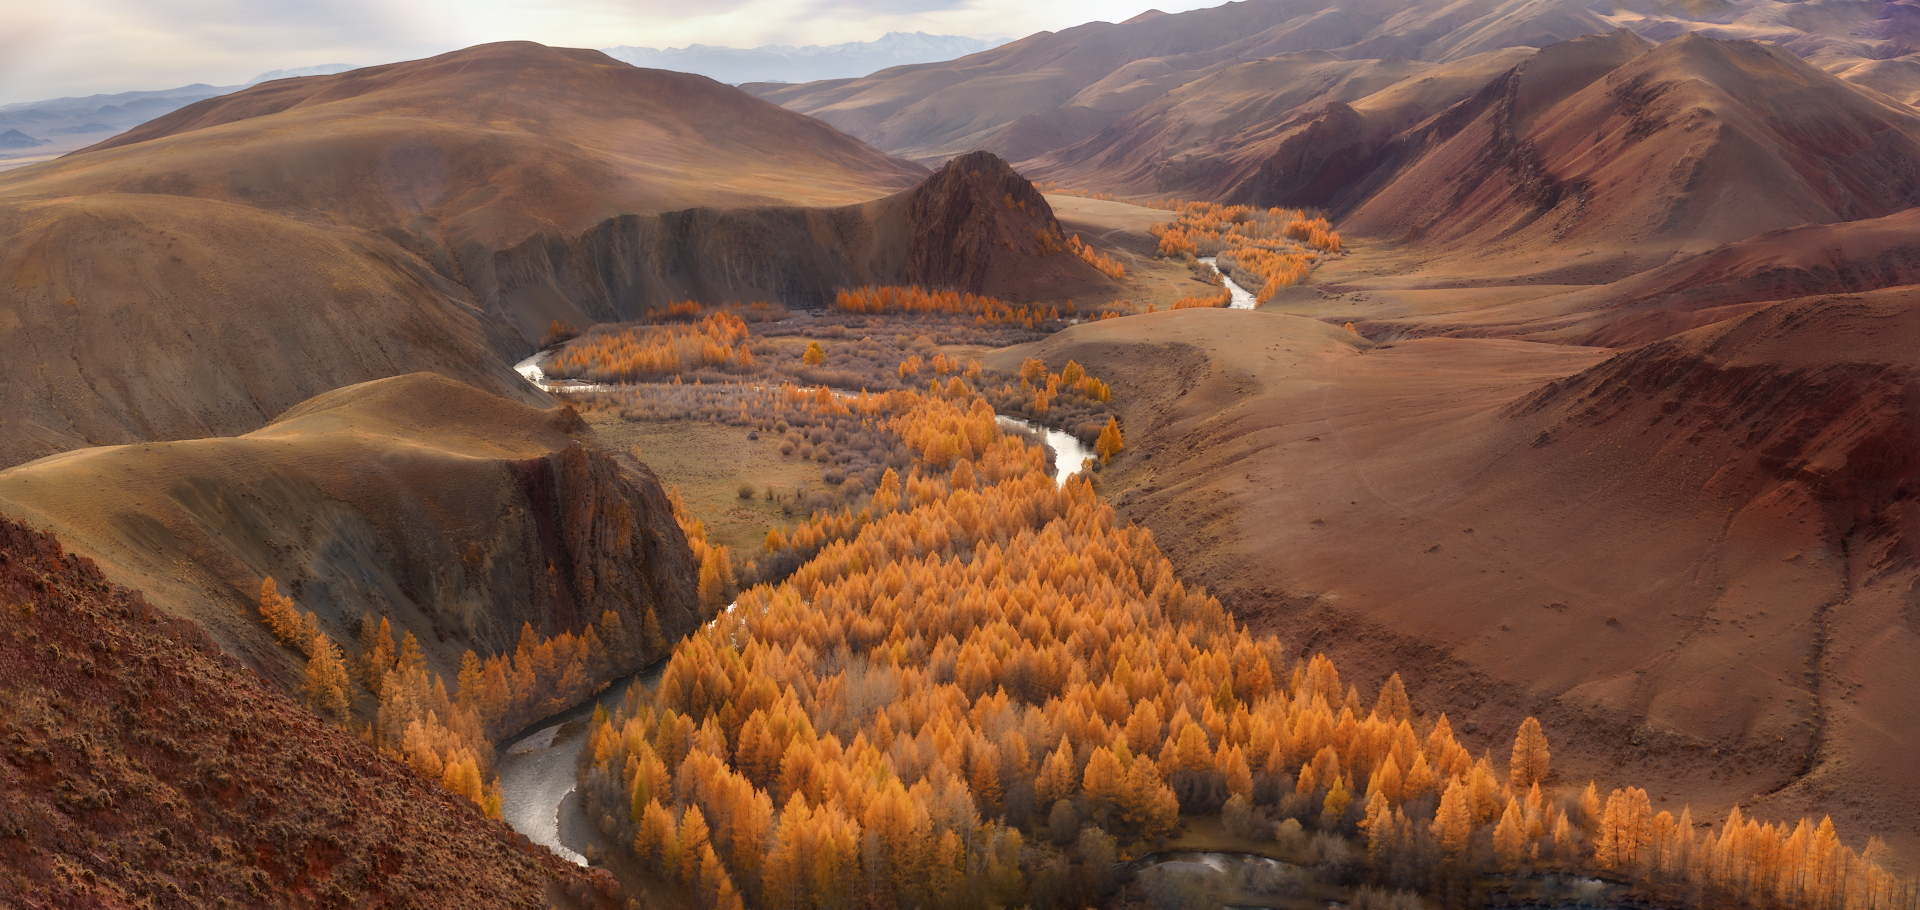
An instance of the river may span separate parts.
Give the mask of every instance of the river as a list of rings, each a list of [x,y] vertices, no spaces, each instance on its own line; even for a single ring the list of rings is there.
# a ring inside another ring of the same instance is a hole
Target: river
[[[586,865],[588,846],[599,844],[605,853],[605,841],[586,816],[576,791],[579,755],[588,738],[593,709],[600,705],[610,713],[620,705],[632,684],[651,685],[665,667],[663,663],[615,681],[597,697],[557,715],[539,721],[503,745],[496,763],[501,789],[503,818],[517,831],[575,864]]]
[[[996,414],[996,421],[1005,428],[1028,430],[1040,436],[1053,453],[1056,484],[1063,486],[1072,475],[1080,472],[1084,461],[1097,458],[1095,452],[1076,437],[1066,432],[1036,424],[1025,419]]]
[[[1240,286],[1218,268],[1217,257],[1201,257],[1199,261],[1207,264],[1221,274],[1223,280],[1231,295],[1229,309],[1244,309],[1249,310],[1257,308],[1258,302],[1255,295]]]
[[[547,392],[579,392],[610,391],[617,387],[612,385],[592,383],[574,379],[552,380],[548,379],[540,365],[557,350],[558,346],[538,351],[514,365],[514,369],[531,383]]]
[[[503,745],[497,761],[504,819],[517,831],[570,861],[585,865],[588,847],[600,841],[600,835],[585,815],[576,792],[579,754],[588,737],[592,711],[596,704],[613,711],[633,683],[648,684],[657,678],[664,664],[614,682],[599,697],[536,723]],[[1071,434],[1015,417],[996,414],[996,419],[1004,428],[1029,430],[1042,438],[1052,452],[1056,482],[1062,485],[1082,468],[1083,461],[1097,457],[1091,449]],[[514,369],[530,382],[548,392],[612,391],[613,385],[548,380],[540,366],[552,351],[542,350],[517,363]],[[837,394],[854,394],[835,389]]]

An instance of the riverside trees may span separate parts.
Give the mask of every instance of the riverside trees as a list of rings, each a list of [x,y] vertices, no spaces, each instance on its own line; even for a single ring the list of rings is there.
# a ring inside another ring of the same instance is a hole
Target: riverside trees
[[[1418,727],[1397,674],[1367,700],[1324,656],[1298,662],[1277,642],[1239,628],[1211,596],[1183,584],[1144,528],[1123,527],[1085,479],[1054,485],[1038,451],[995,430],[991,410],[965,399],[898,391],[865,404],[911,447],[914,464],[883,479],[869,506],[834,529],[783,583],[743,591],[737,609],[677,646],[652,698],[633,693],[624,707],[594,724],[580,782],[592,818],[698,892],[761,907],[1011,905],[1097,891],[1052,846],[1107,842],[1134,853],[1177,830],[1183,815],[1227,813],[1241,832],[1317,829],[1326,855],[1344,855],[1346,837],[1365,842],[1365,876],[1401,888],[1435,889],[1491,870],[1568,870],[1628,877],[1653,894],[1696,893],[1778,908],[1913,907],[1913,890],[1807,822],[1799,835],[1733,818],[1720,833],[1697,834],[1689,817],[1649,812],[1644,790],[1553,792],[1545,732],[1531,718],[1517,731],[1508,768],[1466,750],[1444,715]]]

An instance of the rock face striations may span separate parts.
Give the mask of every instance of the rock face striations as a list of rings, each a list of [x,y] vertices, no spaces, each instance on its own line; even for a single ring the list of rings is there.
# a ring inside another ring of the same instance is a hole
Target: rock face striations
[[[952,159],[936,174],[907,194],[904,225],[911,238],[904,282],[1006,296],[1056,296],[1054,284],[1073,277],[1092,278],[1090,268],[1085,276],[1071,276],[1074,257],[1060,257],[1054,274],[1036,275],[1031,265],[1043,262],[1050,253],[1059,253],[1060,228],[1047,201],[1031,184],[991,152],[975,152]]]

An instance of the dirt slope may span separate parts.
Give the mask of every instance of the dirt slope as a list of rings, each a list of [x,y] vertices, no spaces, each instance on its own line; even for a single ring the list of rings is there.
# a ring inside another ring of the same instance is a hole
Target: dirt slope
[[[1363,142],[1365,116],[1320,117],[1312,151],[1263,171],[1262,204],[1295,200],[1326,204],[1335,212],[1350,254],[1316,271],[1314,287],[1276,302],[1275,309],[1360,325],[1372,337],[1513,337],[1621,346],[1642,343],[1752,310],[1761,303],[1817,294],[1867,290],[1909,283],[1903,213],[1920,201],[1920,112],[1869,89],[1854,86],[1771,45],[1687,35],[1641,53],[1641,39],[1623,32],[1543,48],[1463,101],[1382,143]]]
[[[1373,347],[1323,323],[1266,313],[1183,311],[1077,327],[1005,358],[1074,359],[1117,383],[1129,446],[1106,475],[1124,513],[1148,525],[1184,570],[1219,594],[1241,618],[1305,649],[1325,649],[1364,676],[1400,670],[1416,692],[1495,746],[1528,713],[1549,723],[1562,773],[1646,784],[1660,797],[1720,811],[1734,802],[1780,817],[1828,811],[1852,837],[1912,831],[1920,793],[1904,770],[1900,746],[1920,731],[1914,672],[1920,648],[1909,592],[1919,574],[1912,514],[1920,470],[1912,461],[1919,297],[1899,291],[1790,302],[1611,358],[1602,350],[1501,340],[1423,339]]]
[[[917,284],[988,293],[1013,301],[1053,301],[1112,292],[1116,284],[1059,247],[1062,231],[1046,200],[1024,179],[991,153],[981,152],[957,158],[914,188],[860,204],[830,208],[776,206],[723,210],[703,208],[654,216],[622,216],[575,236],[538,236],[493,257],[499,282],[491,294],[511,311],[523,314],[549,313],[578,325],[635,319],[663,301],[689,299],[714,301],[777,300],[794,307],[828,307],[840,288],[872,284]]]
[[[0,518],[0,732],[9,742],[0,764],[0,903],[25,910],[84,907],[332,906],[613,907],[625,905],[604,873],[595,878],[482,815],[477,807],[316,717],[225,655],[195,625],[154,611],[138,593],[109,583],[89,561],[64,552],[56,539]]]
[[[327,392],[244,436],[82,449],[0,472],[0,513],[54,531],[119,584],[140,585],[160,608],[198,623],[230,654],[294,689],[302,666],[266,632],[255,607],[262,578],[272,577],[337,640],[352,641],[363,613],[386,617],[421,640],[436,670],[453,679],[468,647],[486,654],[513,648],[524,622],[542,634],[575,631],[613,609],[633,630],[650,609],[671,641],[698,623],[692,556],[650,471],[630,456],[612,456],[593,447],[591,435],[565,407],[542,411],[430,374],[412,374]]]
[[[228,202],[307,224],[318,222],[362,230],[391,257],[412,256],[469,293],[480,310],[515,335],[509,357],[529,351],[556,317],[579,324],[631,317],[633,301],[554,301],[529,309],[501,294],[518,279],[516,250],[536,248],[552,257],[579,253],[565,245],[617,217],[778,205],[828,208],[874,199],[911,187],[927,174],[916,165],[889,157],[811,118],[799,116],[703,77],[632,67],[595,52],[510,42],[330,76],[280,80],[189,106],[73,156],[7,173],[0,181],[0,198],[148,194]],[[133,229],[136,240],[162,246],[167,238]],[[672,237],[675,223],[655,232]]]
[[[1382,340],[1411,337],[1506,337],[1618,348],[1632,347],[1745,314],[1786,299],[1897,288],[1920,283],[1920,208],[1883,217],[1780,229],[1690,255],[1610,283],[1576,288],[1471,288],[1474,278],[1462,276],[1458,264],[1442,258],[1432,274],[1354,280],[1361,258],[1322,270],[1320,289],[1303,289],[1281,307],[1311,311],[1315,317],[1354,322],[1369,337]],[[1420,289],[1422,283],[1452,286],[1447,290]],[[1497,284],[1503,280],[1483,272],[1481,280]],[[1340,292],[1329,299],[1322,291]]]
[[[1851,83],[1875,90],[1910,106],[1920,102],[1920,61],[1908,56],[1892,59],[1871,59],[1841,55],[1810,58],[1811,62]]]
[[[1403,60],[1344,60],[1322,51],[1302,52],[1233,65],[1166,93],[1085,140],[1019,164],[1036,179],[1130,195],[1259,202],[1284,199],[1298,205],[1321,205],[1362,174],[1358,169],[1391,137],[1480,90],[1488,81],[1526,57],[1525,49],[1508,49],[1442,65]]]

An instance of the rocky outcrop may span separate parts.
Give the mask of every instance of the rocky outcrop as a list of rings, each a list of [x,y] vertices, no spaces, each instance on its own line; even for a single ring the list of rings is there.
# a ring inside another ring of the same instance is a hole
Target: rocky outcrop
[[[907,195],[906,228],[911,239],[904,279],[910,283],[1009,297],[1037,286],[1051,288],[1087,279],[1094,271],[1069,255],[1060,255],[1063,234],[1049,204],[1033,185],[991,152],[977,151],[953,159]]]

